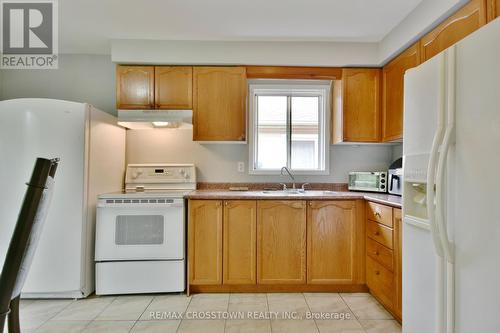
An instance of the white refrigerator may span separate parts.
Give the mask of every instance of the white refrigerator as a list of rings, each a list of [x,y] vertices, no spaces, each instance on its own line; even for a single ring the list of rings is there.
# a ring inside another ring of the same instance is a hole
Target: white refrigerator
[[[53,197],[34,258],[22,293],[22,297],[35,298],[81,298],[87,296],[94,291],[94,245],[96,196],[100,193],[121,190],[125,164],[125,130],[116,125],[116,118],[87,104],[66,101],[46,99],[13,99],[0,102],[0,157],[2,162],[0,168],[0,262],[3,266],[6,253],[26,188],[25,184],[29,179],[36,157],[61,158],[57,174]]]
[[[500,19],[497,19],[447,50],[405,74],[403,162],[404,176],[403,212],[403,333],[441,333],[500,332],[500,82]]]

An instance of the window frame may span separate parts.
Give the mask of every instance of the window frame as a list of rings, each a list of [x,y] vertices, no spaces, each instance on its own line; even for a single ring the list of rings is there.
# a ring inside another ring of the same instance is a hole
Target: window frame
[[[256,138],[257,140],[257,100],[258,96],[287,96],[287,118],[286,122],[287,142],[287,166],[294,175],[330,175],[330,144],[329,140],[330,136],[330,109],[331,81],[317,80],[310,80],[306,81],[298,80],[249,80],[249,169],[249,174],[260,175],[275,175],[280,174],[281,169],[261,169],[257,168],[257,156],[258,152]],[[319,169],[291,169],[291,148],[292,144],[291,137],[292,132],[291,129],[292,125],[290,121],[291,105],[290,106],[291,97],[309,97],[319,97],[320,101],[319,118],[319,155],[320,153]]]

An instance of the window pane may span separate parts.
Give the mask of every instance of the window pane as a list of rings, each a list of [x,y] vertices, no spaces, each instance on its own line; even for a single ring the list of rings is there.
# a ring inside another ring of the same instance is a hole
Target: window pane
[[[292,169],[318,169],[320,164],[320,144],[319,107],[319,97],[316,96],[312,97],[291,97],[291,104],[292,139],[291,148],[291,165]]]
[[[287,155],[286,123],[287,115],[287,96],[257,96],[257,169],[278,169],[286,165]]]

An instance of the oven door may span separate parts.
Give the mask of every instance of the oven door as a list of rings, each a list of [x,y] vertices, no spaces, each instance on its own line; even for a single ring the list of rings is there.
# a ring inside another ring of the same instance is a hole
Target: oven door
[[[108,199],[99,201],[97,209],[96,234],[96,246],[95,261],[144,260],[184,260],[184,199],[112,200]]]

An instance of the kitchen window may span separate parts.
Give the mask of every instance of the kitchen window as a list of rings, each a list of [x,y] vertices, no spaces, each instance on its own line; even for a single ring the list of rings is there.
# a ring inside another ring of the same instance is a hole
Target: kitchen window
[[[250,134],[249,138],[250,146],[250,174],[274,174],[279,173],[282,167],[286,166],[296,174],[329,174],[328,162],[329,114],[329,103],[330,81],[307,81],[283,80],[279,81],[255,80],[250,83]]]

